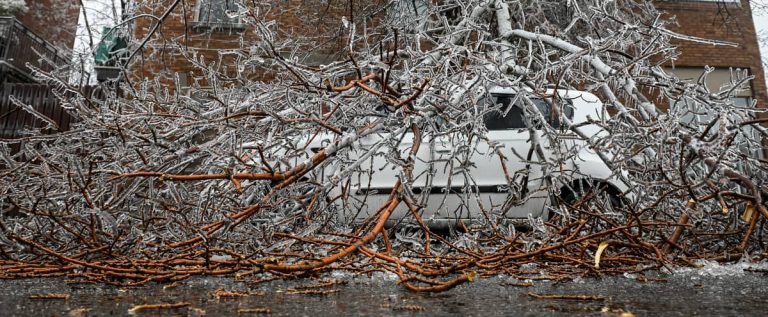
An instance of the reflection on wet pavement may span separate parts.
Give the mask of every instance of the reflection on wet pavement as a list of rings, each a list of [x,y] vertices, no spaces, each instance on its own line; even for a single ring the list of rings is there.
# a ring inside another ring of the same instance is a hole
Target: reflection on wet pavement
[[[151,285],[133,288],[83,284],[71,285],[60,279],[0,280],[0,310],[3,316],[121,316],[130,314],[145,315],[218,316],[224,315],[318,316],[399,316],[422,315],[457,316],[500,316],[505,315],[538,316],[566,315],[571,316],[617,316],[629,311],[637,316],[684,316],[763,315],[768,309],[768,275],[760,271],[739,274],[713,275],[689,272],[665,276],[656,274],[582,279],[560,283],[549,281],[521,281],[506,277],[484,278],[441,294],[422,294],[412,293],[396,285],[393,277],[380,274],[362,277],[336,276],[321,279],[272,282],[253,285],[224,278],[202,278],[185,281],[175,285]],[[570,299],[542,299],[533,297],[529,293],[550,295],[587,296],[588,300]],[[134,309],[141,304],[172,304],[180,307],[163,309]],[[48,296],[52,298],[31,299],[32,296]]]

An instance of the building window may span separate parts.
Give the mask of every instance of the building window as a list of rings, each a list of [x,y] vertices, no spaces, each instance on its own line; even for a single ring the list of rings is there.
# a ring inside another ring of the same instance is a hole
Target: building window
[[[199,31],[241,31],[245,27],[240,23],[240,19],[238,15],[239,8],[236,0],[200,0],[198,4],[196,21],[193,28]]]
[[[387,10],[387,24],[411,32],[423,29],[427,21],[425,19],[429,9],[429,5],[423,0],[401,0],[391,2]]]

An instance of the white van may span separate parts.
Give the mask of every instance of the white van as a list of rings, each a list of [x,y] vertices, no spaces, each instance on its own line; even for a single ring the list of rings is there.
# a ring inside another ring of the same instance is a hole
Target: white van
[[[430,227],[437,228],[489,218],[515,224],[526,224],[529,218],[549,218],[556,203],[576,204],[581,197],[597,194],[599,199],[590,201],[610,207],[627,202],[629,189],[625,175],[616,175],[589,145],[598,142],[608,134],[589,120],[606,120],[608,116],[601,101],[591,93],[573,90],[547,90],[539,98],[530,92],[520,96],[511,88],[495,87],[481,93],[493,99],[493,104],[479,102],[473,115],[484,127],[482,136],[451,130],[423,137],[421,146],[413,161],[405,195],[421,217]],[[384,204],[401,174],[413,144],[413,134],[409,132],[396,134],[384,132],[361,137],[349,148],[343,150],[343,155],[360,165],[346,166],[338,160],[326,163],[305,176],[315,182],[329,184],[332,178],[337,181],[328,196],[337,210],[339,221],[360,223],[375,214]],[[328,133],[295,140],[294,149],[305,149],[307,157],[337,141],[340,136]],[[415,222],[407,205],[403,201],[391,216],[388,225],[398,222]],[[581,136],[566,128],[566,121],[578,127]],[[549,124],[550,128],[541,126],[527,127],[530,121]],[[541,145],[532,149],[532,140],[536,140]],[[294,166],[303,159],[293,156]],[[534,107],[540,110],[536,113],[524,110]],[[526,117],[540,114],[538,121]],[[550,99],[557,93],[558,103]],[[250,144],[242,149],[254,148],[255,144]]]
[[[553,112],[551,99],[517,97],[516,90],[509,88],[491,88],[487,94],[493,98],[493,107],[478,106],[487,132],[484,137],[468,137],[466,133],[447,133],[429,139],[425,136],[413,163],[410,184],[407,195],[422,218],[431,227],[446,227],[461,221],[471,221],[488,216],[514,223],[525,221],[530,217],[549,217],[548,206],[555,202],[577,203],[578,198],[597,189],[607,204],[616,204],[629,188],[580,137],[571,131],[561,129],[563,118],[578,126],[582,134],[596,141],[607,134],[596,125],[588,124],[588,116],[597,120],[608,117],[600,100],[594,94],[572,90],[556,90],[562,106]],[[360,138],[357,144],[347,151],[348,157],[363,156],[374,144],[387,141],[390,146],[382,146],[376,155],[370,155],[343,184],[337,184],[331,194],[342,221],[361,222],[373,215],[384,205],[398,177],[404,177],[401,167],[413,144],[413,134],[409,132],[394,136],[388,133],[375,134]],[[528,129],[525,109],[523,102],[536,106],[544,116],[544,120],[556,131],[546,136],[541,126]],[[389,220],[389,226],[398,221],[414,222],[406,203],[401,203]],[[315,139],[309,148],[315,151],[332,141],[335,136],[327,135]],[[344,166],[326,167],[315,176],[326,179]],[[554,151],[565,151],[576,154],[561,162],[552,161]],[[540,141],[542,152],[531,150],[532,136]],[[549,89],[543,96],[554,96],[555,90]],[[507,159],[502,164],[501,155]]]

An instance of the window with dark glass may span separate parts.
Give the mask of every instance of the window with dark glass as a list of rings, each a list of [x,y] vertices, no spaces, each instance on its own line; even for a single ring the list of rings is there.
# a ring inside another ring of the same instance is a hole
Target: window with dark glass
[[[235,0],[201,0],[198,15],[198,22],[214,24],[239,24],[239,17],[235,16],[238,11],[238,7]]]
[[[424,0],[397,0],[390,3],[387,8],[386,23],[389,25],[394,26],[409,31],[415,31],[422,30],[425,25],[425,21],[429,7],[428,3]]]
[[[519,129],[526,128],[525,113],[522,106],[523,99],[519,97],[515,103],[516,95],[497,94],[493,96],[494,104],[489,112],[484,115],[484,122],[488,131],[498,130]],[[551,105],[545,100],[540,98],[529,98],[541,113],[549,125],[554,128],[559,128],[561,123],[559,117],[555,111],[552,111]],[[569,118],[573,118],[573,107],[567,102],[563,108],[564,115]]]
[[[484,122],[488,131],[498,130],[521,129],[526,127],[523,109],[519,105],[512,103],[514,96],[506,95],[494,95],[494,105],[491,110],[484,115]]]

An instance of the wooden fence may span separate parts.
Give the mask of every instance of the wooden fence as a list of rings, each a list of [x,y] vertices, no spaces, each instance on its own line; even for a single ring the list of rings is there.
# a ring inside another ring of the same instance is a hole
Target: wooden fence
[[[54,133],[68,130],[73,119],[60,105],[60,101],[56,97],[49,86],[38,84],[21,84],[5,83],[0,88],[0,139],[10,139],[22,136],[21,132],[25,129],[37,129],[53,126],[38,117],[43,116],[56,124],[56,129],[45,129],[44,133]],[[21,103],[27,106],[22,106],[12,101],[12,98]]]

